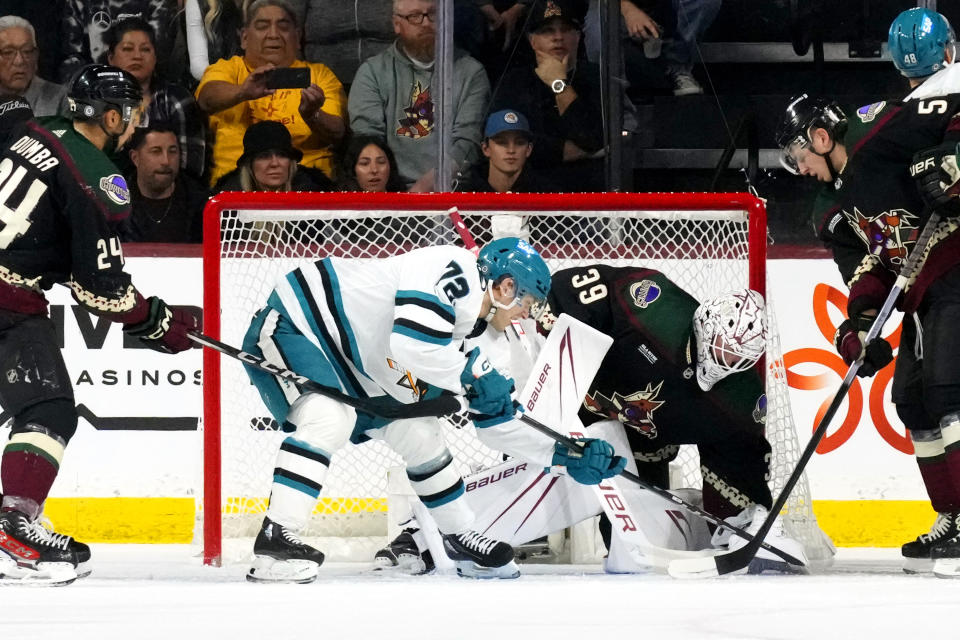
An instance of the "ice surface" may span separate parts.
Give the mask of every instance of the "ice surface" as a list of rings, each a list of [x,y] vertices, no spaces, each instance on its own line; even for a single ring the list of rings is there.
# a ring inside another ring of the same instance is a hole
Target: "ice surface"
[[[194,548],[175,545],[93,545],[94,573],[89,577],[64,588],[0,588],[0,636],[3,640],[186,639],[293,638],[385,640],[426,639],[462,640],[495,639],[604,640],[623,637],[642,639],[826,639],[955,637],[952,622],[960,606],[960,581],[939,580],[931,576],[910,576],[900,573],[898,550],[842,549],[830,573],[813,576],[740,576],[699,581],[677,581],[661,575],[612,576],[602,574],[598,566],[524,565],[520,580],[474,581],[447,575],[412,577],[370,571],[370,565],[342,563],[322,567],[320,580],[310,585],[260,585],[244,581],[245,565],[212,568],[202,566]]]

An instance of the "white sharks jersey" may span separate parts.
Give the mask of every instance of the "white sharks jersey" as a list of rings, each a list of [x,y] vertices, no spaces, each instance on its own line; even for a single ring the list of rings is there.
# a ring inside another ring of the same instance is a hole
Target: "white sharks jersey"
[[[402,402],[415,402],[420,396],[419,380],[456,393],[464,392],[459,379],[467,361],[460,345],[476,324],[484,296],[475,256],[465,249],[447,246],[422,248],[399,256],[373,260],[326,258],[288,273],[271,295],[268,304],[289,319],[301,333],[322,350],[336,371],[344,391],[357,397],[388,394]]]

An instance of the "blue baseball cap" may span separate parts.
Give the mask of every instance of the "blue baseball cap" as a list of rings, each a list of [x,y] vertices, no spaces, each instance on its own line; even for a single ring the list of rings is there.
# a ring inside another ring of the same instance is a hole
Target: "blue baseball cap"
[[[489,138],[505,131],[521,131],[529,136],[531,133],[528,121],[524,115],[518,111],[507,109],[490,114],[486,121],[484,132],[484,137]]]

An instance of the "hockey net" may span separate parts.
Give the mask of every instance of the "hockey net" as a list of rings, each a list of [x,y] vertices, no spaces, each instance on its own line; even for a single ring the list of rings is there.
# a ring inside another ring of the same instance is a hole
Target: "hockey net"
[[[583,264],[644,265],[662,271],[700,300],[746,285],[766,295],[766,218],[762,202],[746,194],[575,194],[553,195],[489,194],[235,194],[221,194],[209,202],[205,215],[204,262],[205,333],[232,345],[240,345],[253,314],[264,305],[270,291],[284,274],[303,263],[331,256],[374,260],[430,245],[462,243],[446,211],[455,205],[478,245],[509,234],[527,238],[554,270]],[[243,554],[224,552],[226,541],[244,539],[247,554],[266,510],[276,453],[284,434],[278,430],[240,364],[209,350],[204,355],[204,457],[203,540],[205,563],[216,564]],[[402,464],[400,457],[379,441],[347,446],[334,455],[321,495],[305,536],[327,538],[322,548],[333,559],[370,559],[386,534],[387,470]],[[777,496],[801,452],[792,417],[772,303],[767,305],[770,334],[767,355],[767,436],[773,448],[771,491]],[[783,514],[789,532],[804,542],[814,559],[828,554],[812,511],[808,485],[805,476],[794,491]],[[500,454],[483,446],[466,422],[452,419],[446,427],[447,442],[464,475],[500,461]],[[673,475],[683,487],[700,487],[701,480],[696,448],[683,446]]]

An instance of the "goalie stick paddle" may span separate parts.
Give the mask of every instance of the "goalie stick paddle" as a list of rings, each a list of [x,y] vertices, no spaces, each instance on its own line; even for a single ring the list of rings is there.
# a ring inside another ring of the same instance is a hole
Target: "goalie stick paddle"
[[[802,561],[787,553],[762,541],[762,538],[758,538],[699,507],[690,503],[662,488],[648,483],[632,472],[624,470],[619,475],[633,482],[641,487],[658,495],[697,514],[716,525],[725,527],[746,540],[751,544],[756,543],[761,547],[780,557],[791,565],[804,566]],[[523,414],[519,414],[518,419],[543,434],[566,446],[571,450],[579,453],[583,453],[583,448],[577,441],[554,430],[533,418]],[[682,560],[705,562],[711,562],[714,555],[698,558],[685,558]]]
[[[831,402],[764,522],[751,542],[738,549],[708,558],[679,559],[671,562],[669,569],[670,575],[681,578],[691,577],[711,577],[732,573],[747,567],[763,544],[763,540],[769,532],[777,516],[783,508],[790,494],[798,482],[805,468],[826,432],[829,425],[844,399],[862,363],[859,359],[851,364]],[[940,220],[940,215],[935,212],[929,218],[908,259],[895,282],[864,339],[865,346],[878,337],[898,298],[912,276]]]
[[[257,356],[243,351],[198,332],[188,332],[188,337],[196,343],[224,354],[256,368],[272,374],[296,384],[305,390],[327,396],[352,407],[362,412],[386,419],[398,419],[445,416],[462,410],[463,406],[458,396],[445,394],[435,398],[415,403],[405,404],[387,396],[359,399],[348,395],[335,388],[322,385],[293,371],[279,367]]]

